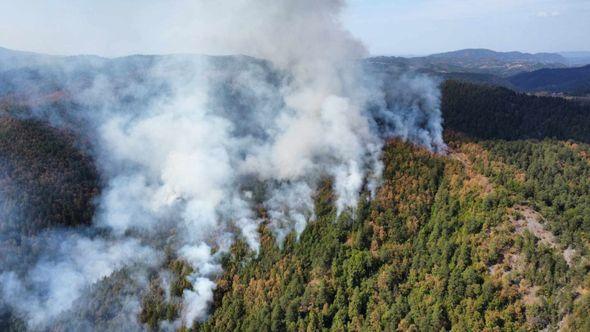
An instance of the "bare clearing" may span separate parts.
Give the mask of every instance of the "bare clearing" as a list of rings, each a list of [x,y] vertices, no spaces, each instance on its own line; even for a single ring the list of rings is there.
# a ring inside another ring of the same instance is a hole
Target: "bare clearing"
[[[555,249],[559,246],[556,238],[550,231],[546,230],[541,222],[545,220],[542,215],[527,206],[518,205],[513,208],[516,215],[511,218],[517,233],[523,234],[526,229],[543,243]]]

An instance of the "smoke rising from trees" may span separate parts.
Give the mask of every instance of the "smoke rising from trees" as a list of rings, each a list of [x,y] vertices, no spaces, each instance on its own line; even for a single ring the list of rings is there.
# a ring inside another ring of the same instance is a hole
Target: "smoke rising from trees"
[[[185,56],[139,57],[54,64],[48,75],[60,83],[76,108],[59,115],[52,109],[37,109],[31,114],[87,136],[104,184],[90,232],[44,230],[52,254],[40,255],[30,266],[1,270],[0,281],[3,301],[26,319],[31,329],[43,328],[75,310],[73,304],[87,294],[90,287],[124,267],[140,271],[159,269],[166,273],[162,264],[165,250],[186,261],[194,270],[188,278],[193,287],[183,292],[180,325],[207,318],[215,287],[215,278],[221,271],[220,258],[237,238],[243,238],[254,252],[258,250],[258,229],[263,220],[256,207],[264,207],[278,242],[291,232],[300,233],[313,217],[313,195],[320,180],[331,177],[339,213],[355,208],[362,190],[374,191],[379,184],[382,167],[379,154],[386,138],[401,137],[436,150],[444,148],[437,84],[426,78],[411,76],[387,77],[374,74],[359,61],[365,54],[362,44],[341,27],[338,17],[345,2],[304,0],[218,1],[203,0],[185,3],[178,15],[189,15],[201,29],[194,34],[204,50],[222,50],[247,56],[221,57]],[[125,307],[132,313],[138,313],[138,304]]]

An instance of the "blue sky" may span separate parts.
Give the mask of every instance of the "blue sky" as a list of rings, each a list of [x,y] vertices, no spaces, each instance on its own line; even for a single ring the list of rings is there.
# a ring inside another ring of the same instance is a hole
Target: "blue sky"
[[[466,48],[489,48],[502,51],[517,50],[532,52],[590,50],[590,0],[349,0],[343,18],[343,23],[352,33],[363,41],[372,54],[393,54],[397,55],[424,54]],[[58,54],[97,54],[111,56],[135,53],[170,53],[191,51],[190,47],[167,42],[165,33],[175,22],[174,1],[168,0],[0,0],[0,46],[11,48]]]
[[[345,16],[346,25],[367,44],[373,54],[421,54],[465,48],[489,48],[502,51],[519,50],[534,52],[551,51],[590,50],[590,0],[389,0],[351,0]]]

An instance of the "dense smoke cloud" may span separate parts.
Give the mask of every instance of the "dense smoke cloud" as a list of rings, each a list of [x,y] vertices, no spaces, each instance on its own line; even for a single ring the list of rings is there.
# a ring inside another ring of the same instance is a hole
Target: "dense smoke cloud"
[[[155,265],[159,262],[158,255],[150,248],[141,246],[136,240],[128,239],[117,241],[95,240],[75,234],[65,234],[43,234],[48,242],[43,247],[48,251],[39,257],[34,267],[26,272],[29,276],[25,281],[21,280],[15,272],[8,272],[0,275],[0,293],[18,312],[26,312],[29,327],[38,327],[42,326],[66,310],[70,309],[79,296],[82,290],[108,276],[128,264],[150,262]]]
[[[183,292],[182,324],[207,318],[215,287],[214,279],[221,271],[219,259],[237,237],[243,238],[254,251],[258,250],[258,227],[263,221],[253,208],[260,203],[268,212],[269,222],[279,242],[290,232],[301,233],[313,215],[313,195],[321,178],[332,177],[338,214],[355,207],[365,184],[372,192],[377,188],[382,168],[380,154],[385,138],[400,137],[436,150],[443,147],[437,85],[424,77],[380,77],[363,67],[359,59],[365,54],[362,44],[342,29],[338,17],[344,2],[307,0],[217,1],[203,0],[187,3],[182,13],[190,13],[191,19],[212,24],[195,35],[209,35],[201,41],[205,50],[218,48],[250,56],[220,57],[175,56],[83,61],[74,65],[59,63],[51,72],[78,108],[66,115],[45,109],[36,110],[34,116],[47,118],[55,124],[76,129],[91,139],[93,152],[105,183],[92,229],[102,230],[92,237],[72,231],[59,234],[61,245],[49,256],[39,256],[22,274],[5,268],[0,275],[2,296],[5,303],[27,319],[30,328],[43,328],[72,309],[72,304],[86,293],[88,288],[110,274],[125,267],[159,268],[164,276],[167,272],[161,267],[164,250],[171,250],[191,265],[194,271],[189,278],[193,288]],[[48,248],[56,245],[48,234]],[[83,75],[86,83],[76,82]]]

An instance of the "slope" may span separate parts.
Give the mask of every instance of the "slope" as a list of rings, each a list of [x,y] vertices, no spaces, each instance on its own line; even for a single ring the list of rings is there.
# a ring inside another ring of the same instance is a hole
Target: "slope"
[[[575,95],[585,95],[590,94],[590,65],[575,68],[543,69],[527,73],[521,73],[509,78],[509,81],[516,86],[519,90],[537,92],[535,91],[553,92],[558,93],[560,92]]]

